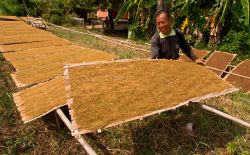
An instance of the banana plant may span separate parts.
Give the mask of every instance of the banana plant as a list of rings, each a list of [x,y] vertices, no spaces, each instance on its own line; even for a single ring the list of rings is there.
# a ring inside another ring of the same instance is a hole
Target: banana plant
[[[134,14],[134,21],[138,21],[140,17],[146,20],[142,20],[141,23],[145,30],[147,28],[149,24],[152,19],[154,11],[151,10],[155,10],[157,2],[156,0],[147,0],[149,1],[141,0],[125,0],[124,4],[123,4],[119,10],[117,15],[115,19],[115,22],[117,22],[122,16],[128,12],[133,12]]]
[[[241,3],[243,8],[242,11],[243,9],[244,19],[245,17],[244,23],[245,27],[249,29],[250,27],[249,28],[250,20],[250,1],[248,0],[240,0]]]

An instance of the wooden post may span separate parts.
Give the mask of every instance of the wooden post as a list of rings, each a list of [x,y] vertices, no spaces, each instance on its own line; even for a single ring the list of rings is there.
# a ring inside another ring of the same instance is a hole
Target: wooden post
[[[85,19],[83,17],[82,24],[83,28],[85,28]]]

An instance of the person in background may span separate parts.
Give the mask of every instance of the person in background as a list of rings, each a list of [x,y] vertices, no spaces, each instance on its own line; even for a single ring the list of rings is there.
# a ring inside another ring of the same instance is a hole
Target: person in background
[[[151,58],[154,59],[171,59],[175,60],[179,58],[179,50],[181,49],[183,53],[185,53],[193,62],[201,64],[202,63],[195,55],[185,39],[183,33],[178,29],[172,27],[173,19],[168,10],[169,9],[161,9],[156,12],[155,16],[156,20],[157,30],[154,34],[151,39]]]

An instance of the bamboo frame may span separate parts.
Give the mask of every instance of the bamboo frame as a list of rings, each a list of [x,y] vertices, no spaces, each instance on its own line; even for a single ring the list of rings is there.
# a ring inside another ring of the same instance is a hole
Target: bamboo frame
[[[205,57],[210,53],[211,53],[211,51],[201,50],[197,50],[199,49],[192,48],[193,53],[195,54],[198,59],[203,60],[204,60]],[[198,57],[195,53],[194,51],[198,51],[196,52],[201,51],[203,51],[207,53],[201,57]],[[184,60],[185,62],[185,57],[189,58],[184,54],[186,53],[180,53],[180,57],[179,58],[180,60]],[[191,59],[190,60],[191,62]]]
[[[242,75],[234,73],[231,72],[234,70],[235,70],[235,68],[230,72],[223,70],[222,70],[215,68],[207,66],[204,67],[214,70],[219,71],[220,71],[224,73],[227,73],[228,75],[227,75],[222,79],[224,79],[228,76],[229,76],[229,74],[236,76],[247,79],[250,79],[250,77],[249,77]]]
[[[97,62],[92,62],[76,64],[69,64],[65,65],[64,69],[65,69],[64,73],[65,81],[65,87],[67,94],[67,99],[68,97],[67,103],[69,107],[70,114],[72,117],[72,128],[73,126],[72,134],[73,136],[77,136],[81,134],[84,134],[89,133],[94,131],[85,130],[83,129],[79,129],[77,124],[74,119],[74,111],[70,108],[73,103],[73,99],[71,95],[70,88],[71,88],[70,83],[69,68],[81,66],[95,65],[102,64],[112,63],[115,61],[95,61]],[[205,99],[219,96],[234,92],[239,90],[236,88],[229,88],[231,89],[227,89],[221,92],[216,92],[208,94],[207,95],[198,97],[192,98],[177,105],[169,108],[166,108],[151,112],[147,114],[131,118],[124,121],[115,122],[104,127],[103,129],[104,129],[119,125],[123,123],[135,120],[142,119],[149,116],[159,113],[165,112],[166,111],[175,109],[185,105],[187,105],[191,102],[198,102],[201,100]],[[127,62],[134,61],[136,60],[127,59],[125,60],[119,60],[114,62]],[[158,61],[156,60],[146,59],[148,60],[146,61]],[[100,129],[96,130],[99,132],[102,130]]]
[[[233,73],[232,74],[233,71],[237,69],[238,66],[242,64],[246,61],[248,60],[246,60],[241,62],[236,66],[234,66],[234,68],[230,71],[232,72],[225,72],[232,75],[238,76],[243,78],[250,79],[250,77],[245,76],[241,75],[239,76],[239,74]],[[225,79],[230,75],[227,75],[223,78]]]
[[[234,66],[234,68],[229,72],[228,73],[228,74],[222,79],[227,80],[227,78],[228,78],[230,74],[236,76],[250,80],[250,77],[249,77],[242,75],[234,73],[232,72],[235,71],[238,67],[239,66],[245,62],[245,61],[249,61],[250,60],[246,60],[241,62],[236,66]],[[249,94],[250,94],[250,90],[244,93]]]
[[[213,56],[214,55],[216,54],[214,53],[220,53],[229,54],[233,56],[233,57],[229,63],[227,64],[223,70],[227,70],[226,69],[231,63],[236,56],[236,54],[227,53],[227,52],[216,51],[212,53],[206,61],[205,63],[205,67],[208,62],[209,60],[210,62],[210,60]],[[220,76],[224,73],[223,72],[218,75]]]

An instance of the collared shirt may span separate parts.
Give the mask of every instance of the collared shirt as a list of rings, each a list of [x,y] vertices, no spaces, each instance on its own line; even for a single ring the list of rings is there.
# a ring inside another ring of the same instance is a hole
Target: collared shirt
[[[173,59],[175,60],[179,58],[179,50],[181,49],[188,57],[194,61],[197,57],[196,57],[187,43],[181,30],[172,28],[170,34],[167,35],[157,31],[153,36],[151,40],[151,55],[152,59]]]
[[[171,29],[171,30],[169,34],[167,34],[167,35],[159,31],[158,32],[161,39],[171,36],[175,36],[176,34],[175,30],[172,28]]]

